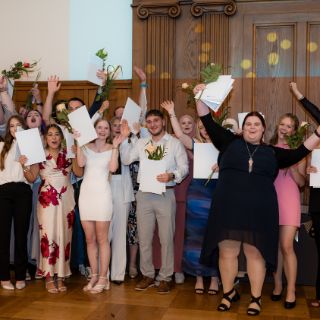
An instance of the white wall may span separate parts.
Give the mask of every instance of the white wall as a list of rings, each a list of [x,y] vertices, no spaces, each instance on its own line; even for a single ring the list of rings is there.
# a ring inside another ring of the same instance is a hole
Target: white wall
[[[128,79],[132,77],[132,11],[131,6],[132,0],[70,0],[70,32],[69,73],[72,79],[84,79],[86,75],[86,69],[82,67],[87,63],[89,54],[94,55],[97,50],[104,47],[109,54],[107,64],[120,64],[123,68],[122,79]]]
[[[109,53],[108,64],[121,64],[123,68],[123,78],[131,78],[132,50],[132,11],[131,6],[132,0],[31,0],[24,1],[18,0],[0,0],[1,20],[2,29],[0,41],[0,71],[7,68],[18,60],[40,60],[41,76],[40,80],[45,80],[50,74],[58,74],[62,80],[85,80],[87,71],[87,61],[90,54],[94,55],[97,50],[104,46]],[[31,75],[28,80],[32,80],[36,75]]]

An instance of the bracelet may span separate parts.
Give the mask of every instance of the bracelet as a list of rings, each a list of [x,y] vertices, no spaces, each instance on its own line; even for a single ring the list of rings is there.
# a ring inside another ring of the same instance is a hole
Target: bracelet
[[[320,137],[320,133],[316,130],[318,129],[315,129],[314,133],[319,139]]]
[[[140,84],[140,88],[148,88],[148,84],[145,82],[141,83]]]
[[[36,102],[36,105],[41,106],[45,105],[42,103],[44,102]]]
[[[169,114],[169,118],[176,118],[176,115],[174,114]]]
[[[0,88],[0,93],[7,92],[7,88],[2,88],[1,90]]]
[[[112,147],[113,150],[118,150],[118,147]]]

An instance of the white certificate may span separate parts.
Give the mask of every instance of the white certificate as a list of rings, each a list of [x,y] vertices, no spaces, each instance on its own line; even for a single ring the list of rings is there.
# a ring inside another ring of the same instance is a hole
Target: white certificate
[[[43,144],[41,138],[38,128],[34,128],[26,130],[16,132],[16,137],[17,143],[19,147],[21,155],[25,155],[28,159],[26,165],[30,165],[42,162],[46,160],[45,153],[43,148]]]
[[[234,79],[231,78],[231,75],[222,75],[218,77],[218,79],[214,82],[212,82],[206,85],[206,88],[202,91],[197,93],[195,97],[195,99],[200,99],[209,107],[214,111],[216,112],[220,107],[230,92],[232,90],[233,86]]]
[[[102,70],[103,66],[103,61],[99,57],[95,56],[94,57],[90,56],[88,63],[87,80],[91,82],[100,86],[101,86],[102,82],[102,80],[98,78],[96,74],[98,70]]]
[[[212,172],[212,166],[217,163],[219,152],[212,143],[195,143],[194,146],[194,156],[193,154],[194,160],[193,177],[199,179],[208,179]],[[211,178],[216,180],[218,177],[218,172],[215,172]]]
[[[142,159],[140,162],[139,172],[140,178],[140,183],[139,190],[143,192],[149,192],[157,194],[163,194],[166,190],[166,184],[158,181],[156,178],[159,174],[162,174],[166,172],[166,165],[165,160],[158,160]]]
[[[135,132],[133,128],[133,124],[135,123],[139,124],[140,117],[141,113],[141,107],[134,102],[133,100],[128,97],[127,100],[123,114],[121,120],[123,119],[127,120],[129,126],[132,133],[136,134],[138,132]]]
[[[311,156],[311,166],[313,166],[317,168],[318,172],[316,173],[311,173],[310,176],[310,186],[317,188],[320,188],[320,149],[315,149],[314,151],[313,149]]]
[[[63,133],[66,143],[67,154],[67,158],[75,158],[76,156],[73,151],[72,148],[73,145],[75,145],[75,142],[73,136],[68,130],[65,126],[61,125],[59,125]]]
[[[97,138],[97,135],[94,127],[91,120],[88,112],[86,106],[83,106],[68,114],[69,122],[72,128],[80,133],[80,136],[77,140],[78,144],[80,147],[88,143]]]

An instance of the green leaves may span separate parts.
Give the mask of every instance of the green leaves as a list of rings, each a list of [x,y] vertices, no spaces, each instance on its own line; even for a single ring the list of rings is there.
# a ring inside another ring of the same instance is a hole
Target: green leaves
[[[222,73],[222,66],[218,64],[211,63],[205,67],[200,73],[201,78],[201,82],[205,83],[206,84],[213,82],[215,82]]]
[[[104,61],[106,60],[108,56],[108,52],[104,50],[106,49],[103,48],[101,49],[100,49],[96,52],[96,56],[103,60]]]
[[[285,137],[288,145],[290,148],[291,149],[296,149],[302,144],[308,128],[311,125],[308,123],[303,123],[297,130],[293,135]]]

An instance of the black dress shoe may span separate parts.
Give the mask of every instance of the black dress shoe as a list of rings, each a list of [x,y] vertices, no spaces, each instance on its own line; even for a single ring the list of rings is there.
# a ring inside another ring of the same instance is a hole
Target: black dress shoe
[[[296,305],[296,300],[292,302],[285,301],[284,303],[284,307],[287,309],[293,309]]]
[[[124,281],[118,280],[114,280],[111,282],[117,285],[119,285],[123,284]]]
[[[270,297],[272,301],[280,301],[282,297],[282,292],[279,294],[274,294],[272,293]]]

